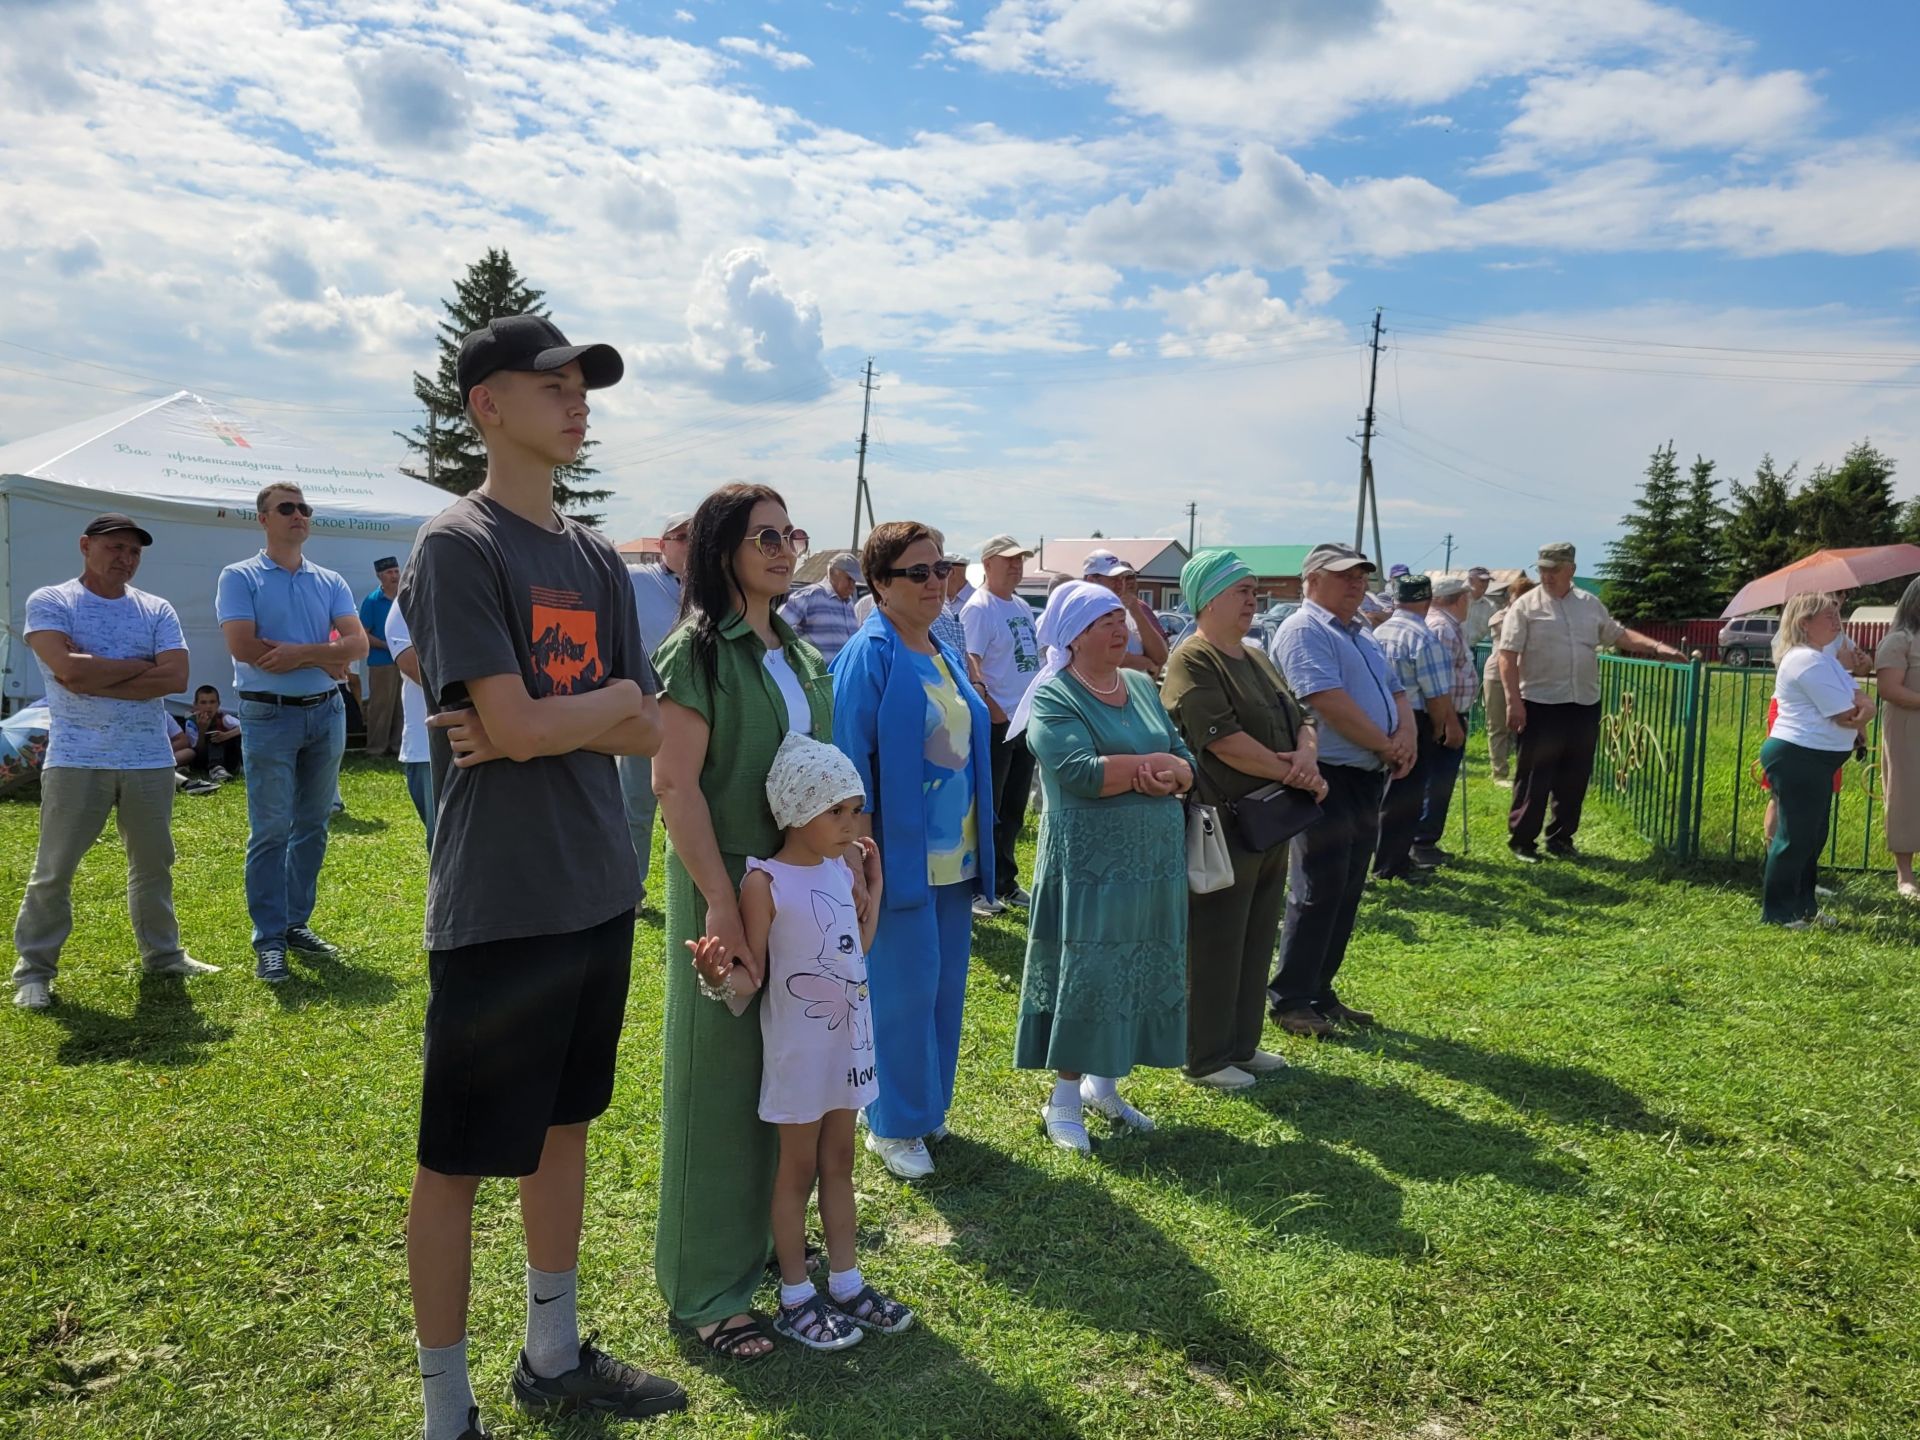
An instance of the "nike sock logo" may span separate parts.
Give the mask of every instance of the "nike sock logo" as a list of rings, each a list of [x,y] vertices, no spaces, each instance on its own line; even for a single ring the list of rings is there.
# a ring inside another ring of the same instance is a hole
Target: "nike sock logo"
[[[532,1297],[535,1305],[545,1305],[564,1297],[568,1292],[561,1292],[553,1296],[545,1297],[541,1297],[536,1294]]]
[[[425,1381],[443,1376],[448,1372],[440,1371],[441,1372],[422,1373],[421,1378]]]

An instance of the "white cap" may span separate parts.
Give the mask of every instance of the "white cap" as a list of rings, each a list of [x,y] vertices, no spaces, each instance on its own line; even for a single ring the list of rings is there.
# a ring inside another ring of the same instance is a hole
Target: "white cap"
[[[1087,554],[1083,561],[1082,576],[1098,575],[1104,577],[1135,574],[1135,569],[1111,551],[1104,549],[1095,549]]]

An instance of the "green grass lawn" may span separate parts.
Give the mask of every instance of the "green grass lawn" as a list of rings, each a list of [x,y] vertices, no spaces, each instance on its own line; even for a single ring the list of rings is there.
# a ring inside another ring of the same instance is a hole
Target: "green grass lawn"
[[[1295,1067],[1236,1098],[1143,1074],[1129,1091],[1161,1128],[1077,1158],[1046,1144],[1036,1115],[1044,1080],[1008,1068],[1024,937],[1012,920],[978,925],[958,1106],[934,1179],[908,1190],[862,1154],[858,1173],[867,1272],[918,1308],[919,1327],[832,1358],[783,1349],[758,1367],[708,1368],[667,1322],[651,1277],[662,940],[655,915],[641,928],[616,1104],[594,1133],[582,1316],[618,1354],[686,1379],[694,1405],[650,1434],[847,1437],[1308,1436],[1356,1440],[1462,1440],[1466,1437],[1910,1437],[1920,1433],[1920,1045],[1913,1036],[1920,913],[1899,907],[1886,877],[1855,877],[1834,905],[1844,930],[1791,936],[1759,929],[1751,874],[1701,871],[1665,878],[1606,806],[1592,807],[1585,863],[1522,870],[1498,843],[1501,800],[1474,767],[1471,857],[1431,889],[1370,897],[1342,987],[1390,1027],[1364,1039],[1318,1044],[1273,1038]],[[78,925],[50,1013],[0,1011],[0,1435],[64,1440],[410,1436],[418,1423],[401,1226],[411,1163],[425,980],[418,942],[425,859],[397,769],[351,764],[316,920],[347,952],[273,991],[252,980],[241,881],[245,801],[237,788],[178,803],[176,892],[190,949],[228,969],[189,985],[136,979],[117,841],[98,846],[76,886]],[[499,1436],[544,1435],[503,1402],[525,1304],[512,1188],[483,1190],[472,1332],[478,1390]],[[35,809],[0,804],[0,900],[11,914],[31,863]]]

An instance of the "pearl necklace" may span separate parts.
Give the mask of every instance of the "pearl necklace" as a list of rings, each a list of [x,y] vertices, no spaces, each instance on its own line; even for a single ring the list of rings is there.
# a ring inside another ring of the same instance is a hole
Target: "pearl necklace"
[[[1123,683],[1117,671],[1112,686],[1104,690],[1095,685],[1074,666],[1069,666],[1073,674],[1094,694],[1104,697],[1109,697],[1118,693]]]

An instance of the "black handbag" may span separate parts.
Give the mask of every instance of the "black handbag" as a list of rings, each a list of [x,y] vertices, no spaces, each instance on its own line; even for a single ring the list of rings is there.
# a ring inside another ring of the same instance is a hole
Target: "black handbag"
[[[1321,805],[1309,792],[1273,782],[1223,807],[1231,814],[1241,843],[1250,851],[1263,853],[1287,841],[1321,820],[1323,816]]]

